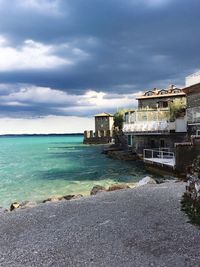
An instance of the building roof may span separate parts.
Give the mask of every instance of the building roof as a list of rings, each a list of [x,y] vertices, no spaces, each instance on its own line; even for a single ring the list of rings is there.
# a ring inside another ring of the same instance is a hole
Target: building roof
[[[155,89],[147,91],[142,95],[137,97],[136,99],[138,100],[147,99],[158,98],[162,98],[178,96],[185,96],[185,94],[182,89],[171,86],[171,88],[169,89],[159,89],[153,88]]]
[[[95,117],[113,117],[113,115],[109,113],[103,112],[103,113],[95,115]]]
[[[188,94],[198,91],[200,92],[200,83],[195,84],[184,88],[183,87],[183,92],[186,94]]]

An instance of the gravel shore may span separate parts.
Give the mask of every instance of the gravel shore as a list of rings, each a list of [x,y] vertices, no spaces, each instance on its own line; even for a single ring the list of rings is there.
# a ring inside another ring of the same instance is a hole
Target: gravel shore
[[[29,267],[34,266],[100,266],[122,266],[145,267],[149,266],[190,267],[200,267],[200,229],[188,222],[188,218],[180,209],[180,200],[185,188],[184,183],[167,182],[159,185],[147,185],[132,189],[123,190],[107,193],[102,193],[95,196],[75,200],[52,203],[41,204],[34,208],[14,211],[0,216],[0,266],[25,266]]]

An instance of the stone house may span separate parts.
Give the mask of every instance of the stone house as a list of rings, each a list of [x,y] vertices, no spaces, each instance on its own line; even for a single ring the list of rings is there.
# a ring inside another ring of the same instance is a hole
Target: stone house
[[[113,130],[114,120],[114,116],[108,113],[105,112],[97,115],[95,115],[95,132],[102,131],[111,131]]]
[[[111,114],[105,112],[94,116],[95,122],[95,132],[92,131],[92,130],[84,132],[84,144],[103,144],[110,143],[112,140],[113,134],[114,120],[114,116]]]
[[[185,94],[182,90],[178,88],[173,85],[171,85],[170,88],[166,89],[161,89],[159,90],[155,88],[146,92],[142,95],[138,97],[137,96],[138,104],[138,108],[141,109],[150,108],[155,109],[159,109],[169,108],[171,102],[172,102],[176,99],[181,99],[179,100],[185,102]]]
[[[138,102],[138,109],[130,111],[125,114],[125,120],[123,128],[124,132],[127,136],[129,144],[135,148],[137,153],[142,155],[145,148],[146,149],[157,149],[162,148],[173,149],[175,143],[179,143],[185,141],[186,137],[187,127],[185,112],[184,110],[175,118],[173,118],[170,106],[178,100],[182,105],[184,107],[186,103],[186,98],[185,94],[182,89],[178,88],[174,86],[170,86],[170,88],[161,90],[155,89],[147,91],[142,95],[137,98]]]

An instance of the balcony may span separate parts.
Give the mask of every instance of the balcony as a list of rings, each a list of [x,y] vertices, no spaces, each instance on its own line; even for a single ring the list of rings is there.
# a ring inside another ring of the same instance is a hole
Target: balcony
[[[151,109],[148,109],[144,110],[138,110],[130,112],[125,113],[125,121],[123,126],[123,130],[125,133],[130,132],[138,133],[145,132],[143,133],[162,132],[168,132],[171,130],[169,122],[170,114],[170,113],[169,109],[159,109],[155,110]]]
[[[157,133],[169,132],[170,128],[169,127],[169,123],[166,121],[147,121],[143,122],[127,123],[124,123],[123,130],[125,133],[128,132],[140,133],[143,132],[148,133],[157,132]]]
[[[154,110],[150,109],[146,109],[146,110],[143,109],[139,110],[128,112],[125,115],[125,121],[123,125],[123,132],[126,134],[130,133],[134,133],[135,135],[140,134],[152,134],[150,133],[162,134],[171,132],[182,133],[187,132],[187,123],[186,116],[182,116],[174,119],[174,121],[170,122],[170,110],[168,109],[158,109]]]

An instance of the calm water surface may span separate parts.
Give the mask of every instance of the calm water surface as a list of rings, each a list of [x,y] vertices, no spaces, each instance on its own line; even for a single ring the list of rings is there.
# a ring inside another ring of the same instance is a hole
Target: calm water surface
[[[135,182],[147,175],[142,164],[134,162],[126,162],[110,159],[101,153],[101,146],[90,146],[82,145],[83,136],[46,136],[42,137],[0,137],[0,206],[7,207],[11,202],[29,200],[42,200],[51,196],[56,196],[77,193],[88,193],[94,184],[107,185],[117,182]]]

